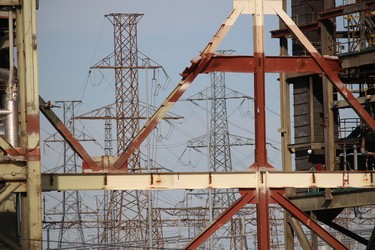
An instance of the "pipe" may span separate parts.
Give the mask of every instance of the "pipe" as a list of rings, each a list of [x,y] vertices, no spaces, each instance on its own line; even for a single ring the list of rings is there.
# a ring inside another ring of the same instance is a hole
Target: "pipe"
[[[18,92],[14,77],[14,41],[13,18],[13,12],[9,10],[9,16],[8,20],[9,26],[9,73],[8,84],[6,89],[5,104],[5,109],[11,113],[6,116],[4,125],[5,129],[4,133],[7,140],[13,147],[19,147],[18,138],[18,130],[19,132],[18,125],[19,121],[18,116],[18,101],[17,103],[18,96]]]
[[[10,69],[9,76],[9,83],[10,85],[13,81],[14,75],[14,40],[13,21],[13,12],[11,11],[9,11],[8,19],[9,31],[9,71]]]
[[[357,145],[355,145],[353,146],[354,162],[354,170],[358,170],[358,157],[357,159],[358,155],[357,150]]]
[[[347,155],[346,150],[346,146],[344,143],[343,154],[343,161],[344,165],[343,168],[344,166],[344,171],[348,170],[347,169]]]
[[[6,116],[12,113],[10,110],[0,110],[0,116]]]

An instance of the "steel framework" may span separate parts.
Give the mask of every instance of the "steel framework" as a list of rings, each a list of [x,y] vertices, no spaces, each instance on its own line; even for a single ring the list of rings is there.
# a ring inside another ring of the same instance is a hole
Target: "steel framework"
[[[142,129],[134,131],[129,143],[123,144],[123,151],[115,163],[107,166],[112,173],[83,174],[70,175],[58,174],[41,175],[39,142],[40,138],[39,108],[84,161],[88,170],[103,170],[103,166],[94,162],[81,145],[50,109],[50,105],[38,97],[38,73],[36,34],[36,1],[26,1],[6,0],[1,2],[1,6],[17,6],[16,15],[18,40],[17,39],[19,71],[20,117],[20,132],[22,136],[19,149],[14,147],[4,139],[0,139],[0,145],[4,155],[0,174],[2,180],[6,185],[1,194],[3,198],[14,192],[21,192],[22,216],[21,244],[24,249],[41,249],[41,191],[78,189],[138,190],[155,189],[204,188],[239,188],[241,196],[220,215],[200,234],[187,245],[187,250],[196,248],[246,204],[257,204],[257,225],[258,249],[270,249],[269,203],[276,202],[298,220],[316,233],[334,249],[347,249],[342,243],[331,235],[303,212],[285,196],[285,187],[300,188],[314,187],[335,188],[353,187],[360,188],[374,188],[373,171],[361,172],[335,172],[283,173],[275,172],[267,161],[265,134],[265,72],[294,72],[300,68],[325,75],[335,88],[371,131],[375,132],[375,121],[361,104],[345,86],[329,63],[312,45],[300,30],[281,8],[281,1],[273,0],[256,1],[246,0],[234,0],[234,9],[221,26],[213,38],[199,56],[192,60],[192,65],[182,73],[183,78],[176,87]],[[240,173],[238,177],[227,174],[194,173],[189,176],[181,173],[166,174],[150,174],[134,173],[123,175],[113,173],[116,171],[137,169],[130,164],[133,154],[138,152],[141,144],[186,90],[199,73],[207,72],[218,67],[223,71],[240,72],[254,72],[255,104],[255,126],[256,130],[255,153],[255,161],[249,172]],[[272,59],[264,56],[263,31],[263,14],[277,14],[310,55],[306,60],[312,65],[301,64],[301,58],[275,58],[282,64],[274,65],[269,63]],[[213,55],[219,45],[241,14],[253,14],[254,57],[218,57]],[[374,244],[374,232],[368,245],[370,249]],[[295,62],[285,67],[291,60]]]
[[[235,5],[233,12],[223,24],[217,33],[209,44],[196,59],[192,60],[192,66],[184,71],[182,75],[183,79],[163,104],[140,131],[117,161],[113,166],[114,170],[124,165],[132,154],[134,153],[146,137],[183,93],[198,74],[208,68],[214,52],[239,15],[243,13],[246,14],[254,13],[254,60],[255,102],[255,112],[256,116],[255,123],[256,132],[255,153],[255,162],[252,167],[255,171],[259,171],[263,168],[272,168],[267,162],[266,146],[265,139],[265,108],[264,77],[266,70],[264,65],[267,59],[264,55],[263,34],[263,17],[264,9],[268,13],[276,13],[282,19],[305,48],[311,55],[315,65],[318,66],[318,70],[325,72],[327,76],[357,113],[367,124],[373,131],[374,127],[374,121],[353,96],[345,87],[323,57],[319,54],[304,36],[290,18],[285,14],[277,3],[271,6],[263,5],[263,1],[257,2],[234,1]],[[256,198],[258,221],[258,249],[269,249],[269,222],[268,214],[261,211],[268,211],[269,196],[273,198],[294,216],[303,222],[307,220],[296,207],[292,206],[289,201],[280,198],[283,192],[269,190],[263,183],[254,191],[245,191],[244,195],[229,208],[218,218],[226,220],[247,203]],[[325,233],[318,224],[314,224],[313,229],[319,232],[326,241],[333,246],[341,248],[343,247],[339,242]],[[206,239],[212,232],[205,231],[200,235],[186,248],[196,246]],[[238,60],[235,64],[232,60],[233,65],[238,65]],[[271,70],[278,70],[274,68]],[[218,223],[217,220],[214,225]]]

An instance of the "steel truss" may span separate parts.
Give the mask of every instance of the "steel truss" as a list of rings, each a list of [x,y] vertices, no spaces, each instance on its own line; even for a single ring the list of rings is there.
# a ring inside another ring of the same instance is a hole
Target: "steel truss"
[[[25,249],[41,249],[41,187],[43,182],[43,191],[56,190],[69,190],[71,181],[81,185],[83,189],[95,189],[91,181],[95,181],[105,188],[131,190],[135,186],[128,186],[126,178],[133,179],[133,184],[138,183],[141,191],[148,188],[159,189],[188,187],[203,188],[240,188],[241,197],[230,206],[205,230],[186,246],[186,248],[196,248],[222,224],[248,203],[257,203],[258,249],[269,249],[269,224],[268,215],[269,203],[277,202],[294,217],[309,227],[335,249],[347,249],[341,243],[330,235],[284,196],[284,188],[289,187],[306,187],[306,183],[300,186],[279,176],[280,186],[273,185],[278,182],[271,177],[284,174],[293,179],[303,179],[296,173],[278,173],[268,164],[265,137],[265,97],[264,93],[265,73],[272,70],[285,73],[283,69],[268,67],[265,63],[267,59],[264,54],[263,33],[263,14],[277,14],[285,23],[288,28],[310,54],[315,69],[326,76],[353,109],[372,131],[375,132],[375,121],[344,85],[324,57],[320,55],[294,23],[281,8],[281,1],[266,1],[234,0],[234,9],[199,56],[192,60],[192,65],[184,70],[181,81],[140,131],[132,139],[118,160],[107,168],[113,172],[123,169],[130,158],[139,148],[141,144],[186,90],[197,76],[211,66],[214,59],[214,54],[219,45],[241,14],[254,14],[254,54],[255,120],[256,135],[255,162],[252,166],[253,171],[239,174],[247,177],[243,187],[239,187],[239,179],[223,175],[223,180],[211,173],[205,174],[197,173],[191,174],[193,179],[184,180],[184,174],[174,173],[172,179],[162,180],[163,174],[144,174],[118,175],[111,173],[68,175],[44,175],[40,178],[39,126],[37,65],[35,1],[24,1],[17,18],[24,32],[20,37],[24,37],[24,42],[20,46],[22,63],[20,72],[28,80],[27,89],[23,79],[19,90],[24,96],[21,115],[21,134],[26,135],[20,149],[15,149],[4,140],[0,141],[2,149],[11,160],[16,156],[23,155],[27,160],[25,169],[14,163],[1,169],[0,175],[11,187],[14,192],[28,192],[23,198],[25,208],[23,214],[27,220],[23,221]],[[373,172],[329,173],[303,173],[309,186],[333,188],[354,187],[374,187]],[[54,115],[47,103],[41,101],[41,110],[88,166],[93,171],[103,171],[103,164],[96,164],[80,144]],[[279,57],[280,62],[287,62],[286,57]],[[298,71],[299,64],[294,64],[294,71]],[[242,61],[235,61],[234,66],[240,65]],[[19,5],[18,1],[8,1],[15,5]],[[231,181],[236,181],[236,185],[227,185]],[[78,183],[79,178],[84,178],[85,182]],[[221,71],[232,70],[224,67]],[[242,64],[240,68],[250,67]],[[196,180],[200,176],[203,182]],[[254,181],[249,177],[253,174]]]
[[[264,27],[264,14],[277,14],[310,54],[311,57],[305,59],[312,63],[308,68],[302,66],[303,70],[309,70],[315,72],[324,73],[358,115],[368,126],[371,130],[375,131],[375,122],[372,118],[340,80],[337,75],[338,68],[332,68],[325,58],[321,56],[290,18],[285,13],[281,7],[281,1],[273,1],[272,4],[263,5],[263,1],[234,1],[234,10],[220,27],[218,31],[199,56],[192,60],[192,65],[184,70],[182,74],[182,79],[177,86],[167,98],[160,107],[128,145],[125,151],[113,165],[108,168],[113,171],[124,166],[133,153],[137,151],[141,144],[191,84],[198,74],[206,72],[211,68],[212,71],[227,71],[234,72],[239,71],[254,72],[255,114],[255,162],[250,168],[263,177],[262,171],[274,170],[272,166],[267,162],[265,119],[265,72],[280,72],[297,71],[301,64],[296,57],[275,57],[274,60],[278,60],[280,64],[270,64],[265,62],[272,60],[264,55],[264,43],[263,39]],[[227,209],[205,231],[185,247],[188,248],[196,248],[222,224],[222,220],[227,220],[246,204],[253,200],[257,205],[258,249],[269,249],[270,245],[269,211],[269,203],[274,200],[281,205],[294,217],[304,223],[311,220],[283,196],[285,186],[279,187],[283,190],[274,191],[261,180],[259,185],[253,190],[242,192],[242,196]],[[242,14],[253,14],[254,18],[253,30],[254,38],[254,57],[213,56],[216,50],[237,19]],[[346,249],[343,245],[331,236],[315,222],[311,228],[317,233],[329,244],[338,249]],[[164,183],[152,175],[144,181],[152,186],[156,183]],[[297,61],[292,68],[274,66],[277,65],[288,65],[293,58]],[[182,175],[178,175],[176,183],[180,183]],[[109,176],[105,176],[104,183],[108,184]],[[339,186],[344,187],[341,175]],[[211,183],[201,188],[213,187]],[[212,174],[207,178],[212,181]],[[245,65],[244,61],[251,62]],[[312,176],[313,181],[318,180]],[[124,178],[120,181],[124,184]]]

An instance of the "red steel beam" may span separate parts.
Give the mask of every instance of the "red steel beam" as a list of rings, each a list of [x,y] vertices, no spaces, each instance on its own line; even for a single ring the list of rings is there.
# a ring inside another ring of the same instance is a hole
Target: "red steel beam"
[[[263,1],[255,1],[253,17],[253,39],[254,61],[255,70],[254,75],[254,94],[255,138],[255,150],[254,148],[255,161],[251,167],[258,171],[263,168],[273,168],[268,162],[267,156],[266,139],[266,119],[265,96],[265,65],[264,42],[264,16]],[[269,212],[269,188],[265,185],[264,176],[263,174],[260,175],[259,186],[257,189],[257,203],[256,207],[257,215],[257,232],[258,250],[270,249],[270,235]]]
[[[71,133],[66,127],[64,124],[50,108],[47,104],[42,97],[39,96],[40,110],[51,124],[60,134],[70,146],[73,150],[73,151],[79,155],[82,160],[86,163],[88,167],[94,171],[98,171],[102,170],[102,168],[96,165],[96,164],[89,155],[83,147]]]
[[[255,68],[254,77],[254,93],[255,139],[255,162],[252,166],[257,170],[264,167],[270,167],[267,161],[266,138],[266,130],[265,87],[265,66],[264,43],[264,24],[263,1],[256,1],[254,6],[253,23],[253,42],[254,58],[255,62],[254,64]]]
[[[264,71],[268,73],[299,73],[303,74],[308,73],[321,73],[323,72],[319,65],[317,64],[311,56],[264,56]],[[217,71],[221,72],[244,73],[255,73],[255,61],[254,56],[234,55],[214,55],[211,59],[208,64],[201,73],[209,73]],[[324,57],[325,60],[333,71],[337,73],[341,71],[341,65],[338,59],[329,58]]]
[[[255,133],[255,162],[253,165],[257,171],[262,167],[266,167],[267,165],[266,135],[266,118],[265,111],[266,113],[265,104],[265,82],[264,59],[264,53],[255,53],[254,57],[256,64],[254,75],[254,99]]]
[[[279,192],[281,191],[271,190],[270,193],[271,197],[276,201],[286,210],[294,217],[304,224],[307,227],[312,230],[316,233],[326,242],[334,249],[338,250],[345,249],[349,249],[339,241],[336,239],[318,224],[296,206],[290,201]]]
[[[270,234],[269,211],[269,204],[270,200],[269,193],[269,188],[267,187],[257,188],[257,203],[256,207],[257,219],[257,236],[258,248],[259,250],[266,249],[270,249]]]
[[[198,235],[187,245],[186,245],[184,249],[196,249],[209,238],[212,234],[229,220],[234,215],[242,208],[253,200],[255,199],[255,191],[253,190],[249,190],[245,192],[247,193],[243,193],[241,197],[238,199],[229,207],[222,213],[218,216],[216,220],[214,221],[209,225]]]
[[[308,40],[297,26],[293,21],[283,10],[279,9],[274,9],[277,14],[285,23],[294,35],[310,54],[315,61],[326,75],[326,76],[330,81],[336,88],[347,102],[353,109],[357,114],[366,124],[372,132],[375,132],[375,121],[372,117],[363,107],[359,102],[353,95],[350,90],[347,89],[343,83],[339,78],[337,74],[335,74],[324,59]]]

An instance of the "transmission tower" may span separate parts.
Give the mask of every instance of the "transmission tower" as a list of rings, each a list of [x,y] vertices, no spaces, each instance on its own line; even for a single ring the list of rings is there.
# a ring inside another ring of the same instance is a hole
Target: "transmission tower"
[[[225,172],[232,171],[232,165],[228,121],[226,99],[225,74],[224,72],[214,72],[210,74],[211,96],[211,111],[208,152],[210,164],[210,170],[216,172]],[[215,218],[223,212],[223,207],[227,207],[235,201],[235,197],[234,190],[226,189],[228,190],[216,190],[212,193],[213,211],[213,217]],[[247,243],[242,230],[243,229],[241,220],[233,219],[230,222],[230,235],[232,236],[230,239],[230,249],[247,249]],[[221,54],[225,54],[231,51],[220,51]]]
[[[112,140],[113,142],[112,133],[112,123],[111,118],[113,117],[112,110],[111,106],[109,105],[105,107],[105,137],[104,141],[105,143],[104,150],[104,154],[109,156],[113,156],[113,147]]]
[[[71,244],[67,242],[83,243],[85,242],[83,230],[81,222],[82,220],[80,210],[80,197],[78,191],[66,191],[62,193],[63,198],[62,201],[62,216],[61,221],[62,221],[60,230],[59,235],[58,247],[61,248],[67,247]],[[75,131],[74,122],[75,121],[70,118],[74,117],[75,111],[75,107],[81,101],[61,101],[57,102],[63,106],[63,122],[73,135],[75,135]],[[65,141],[64,144],[64,151],[63,155],[64,159],[64,173],[77,173],[78,168],[77,161],[77,155]],[[68,230],[72,228],[76,228],[77,235],[67,234]],[[75,241],[66,237],[76,237]]]
[[[127,143],[133,139],[137,134],[140,128],[140,118],[139,77],[139,69],[161,68],[160,66],[142,65],[139,64],[139,53],[137,43],[137,24],[144,14],[133,14],[113,13],[106,16],[113,26],[114,30],[114,52],[92,67],[93,68],[104,68],[113,69],[115,73],[115,78],[116,132],[117,146],[116,155],[120,155],[127,147]],[[150,196],[152,192],[138,191],[114,191],[109,194],[109,205],[107,218],[110,224],[103,233],[102,243],[108,240],[115,243],[118,242],[135,242],[144,246],[158,247],[158,243],[154,244],[152,240],[154,234],[162,238],[161,228],[156,223],[151,230],[147,225],[147,216],[153,216],[152,206],[148,203],[152,201]],[[136,150],[127,162],[127,168],[131,173],[141,172],[141,154],[139,150]],[[106,120],[106,149],[110,150],[110,121]],[[142,62],[148,64],[148,60]]]
[[[209,123],[210,125],[208,135],[194,139],[188,143],[188,147],[196,148],[197,147],[208,147],[209,171],[220,172],[227,172],[232,171],[231,148],[232,144],[230,139],[232,135],[229,134],[227,110],[227,105],[226,100],[230,98],[226,93],[225,76],[225,72],[212,72],[210,75],[210,96],[198,99],[190,98],[187,100],[210,100],[211,112]],[[220,237],[225,234],[230,240],[230,249],[247,249],[247,243],[243,225],[241,220],[234,217],[225,227],[217,232],[210,244],[209,248],[218,247],[220,243]],[[208,209],[208,217],[210,221],[215,218],[224,211],[224,208],[230,206],[236,199],[234,190],[227,189],[212,191],[208,193],[207,205],[212,209]],[[246,145],[253,144],[253,140],[234,136],[236,141],[236,145]],[[234,51],[228,50],[217,51],[221,54],[231,53]],[[232,97],[238,98],[236,95]]]
[[[58,230],[57,248],[61,248],[70,247],[74,244],[78,246],[84,246],[85,242],[85,236],[82,224],[83,220],[81,212],[81,206],[83,206],[80,195],[78,191],[64,191],[62,193],[61,202],[54,207],[44,211],[44,218],[55,218],[52,221],[45,219],[48,237],[49,239],[49,229]],[[63,142],[63,154],[62,173],[77,173],[79,169],[77,162],[78,156],[62,138],[59,139],[54,136],[44,141],[45,142]],[[63,122],[67,128],[71,131],[72,135],[76,136],[76,131],[74,121],[71,117],[74,117],[76,107],[81,101],[57,101],[62,106],[63,112]]]

